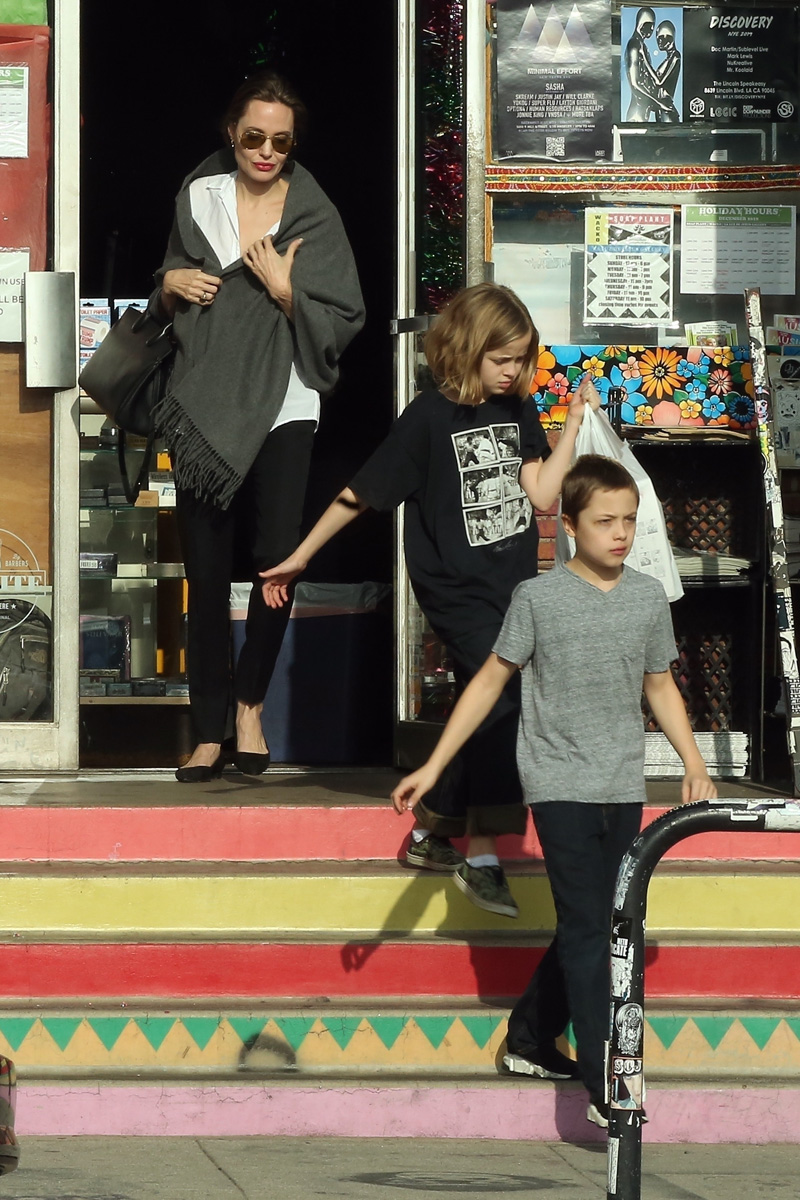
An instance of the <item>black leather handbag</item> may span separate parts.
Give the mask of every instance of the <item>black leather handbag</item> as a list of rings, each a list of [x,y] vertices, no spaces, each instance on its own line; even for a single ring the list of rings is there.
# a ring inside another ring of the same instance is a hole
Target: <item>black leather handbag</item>
[[[171,337],[171,323],[156,319],[149,311],[141,312],[128,307],[122,314],[80,373],[79,384],[119,429],[119,458],[123,485],[129,502],[134,503],[148,473],[154,440],[152,412],[163,395],[169,379],[175,347]],[[130,484],[125,457],[125,432],[148,438],[144,458],[135,483]]]

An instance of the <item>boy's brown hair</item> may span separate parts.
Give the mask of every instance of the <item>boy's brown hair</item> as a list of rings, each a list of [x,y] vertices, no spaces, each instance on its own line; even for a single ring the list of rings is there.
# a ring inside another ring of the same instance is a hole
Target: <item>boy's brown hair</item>
[[[598,491],[612,491],[631,490],[639,501],[639,490],[633,478],[623,465],[614,459],[596,454],[581,455],[564,477],[561,494],[561,512],[575,525],[581,512],[588,506],[593,495]]]
[[[501,285],[486,283],[464,289],[456,295],[439,316],[425,338],[425,354],[437,385],[454,393],[459,403],[477,405],[484,399],[480,379],[480,369],[484,354],[505,346],[518,338],[530,335],[530,346],[512,394],[527,398],[538,357],[539,335],[526,307],[511,289]]]

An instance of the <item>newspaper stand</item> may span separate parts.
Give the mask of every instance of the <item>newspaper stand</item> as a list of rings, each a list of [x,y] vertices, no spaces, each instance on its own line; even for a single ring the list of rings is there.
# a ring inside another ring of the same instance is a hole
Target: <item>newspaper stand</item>
[[[683,839],[696,833],[733,830],[800,831],[800,802],[792,799],[702,801],[669,811],[648,826],[632,844],[622,862],[617,880],[611,935],[611,997],[608,1072],[609,1125],[608,1136],[608,1200],[639,1200],[641,1193],[641,1143],[644,1120],[643,1099],[645,918],[648,885],[654,869],[667,850]]]

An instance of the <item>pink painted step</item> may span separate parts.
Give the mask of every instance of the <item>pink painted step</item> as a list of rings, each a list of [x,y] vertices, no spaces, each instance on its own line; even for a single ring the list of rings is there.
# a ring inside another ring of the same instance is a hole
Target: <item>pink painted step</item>
[[[358,805],[338,807],[272,804],[268,806],[86,807],[13,806],[3,808],[0,862],[147,862],[225,861],[238,862],[395,860],[404,853],[412,818],[397,818],[387,805]],[[697,834],[667,852],[666,859],[686,861],[800,860],[800,837],[796,834],[737,832]],[[541,861],[541,851],[531,821],[525,836],[499,838],[502,859],[513,862]],[[644,821],[652,821],[666,809],[648,806]]]
[[[581,1087],[504,1081],[474,1084],[381,1086],[372,1081],[360,1086],[311,1086],[272,1079],[268,1084],[131,1086],[26,1084],[18,1093],[17,1131],[20,1136],[251,1136],[440,1137],[605,1143],[605,1136],[585,1119],[587,1096]],[[800,1141],[800,1088],[743,1085],[725,1086],[650,1086],[647,1099],[648,1122],[643,1131],[645,1143],[795,1143]]]

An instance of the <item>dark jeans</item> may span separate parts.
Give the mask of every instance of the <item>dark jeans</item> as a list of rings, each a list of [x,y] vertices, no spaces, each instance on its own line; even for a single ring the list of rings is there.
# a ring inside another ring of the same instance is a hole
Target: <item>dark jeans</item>
[[[527,817],[516,764],[516,743],[520,704],[520,674],[515,673],[492,711],[448,766],[437,784],[415,808],[415,815],[420,824],[439,836],[486,835],[525,832]],[[502,622],[498,620],[498,624],[455,639],[443,638],[452,659],[458,697],[486,660],[499,634]]]
[[[234,698],[250,704],[262,703],[271,678],[289,618],[291,603],[276,611],[265,606],[258,572],[281,562],[298,544],[315,425],[313,421],[287,423],[269,434],[230,507],[225,511],[178,488],[177,494],[177,520],[188,585],[188,630],[187,663],[193,722],[198,742],[222,742],[231,695],[231,662],[229,605],[231,581],[235,579],[253,579],[246,623],[246,634],[233,681]]]
[[[513,1009],[508,1024],[508,1051],[530,1058],[563,1032],[571,1015],[576,1041],[578,1062],[584,1082],[593,1099],[604,1099],[604,1044],[608,1036],[610,1001],[610,927],[615,883],[622,857],[640,830],[642,805],[559,802],[534,806],[533,814],[553,895],[557,919],[556,936],[539,965],[527,989]]]

